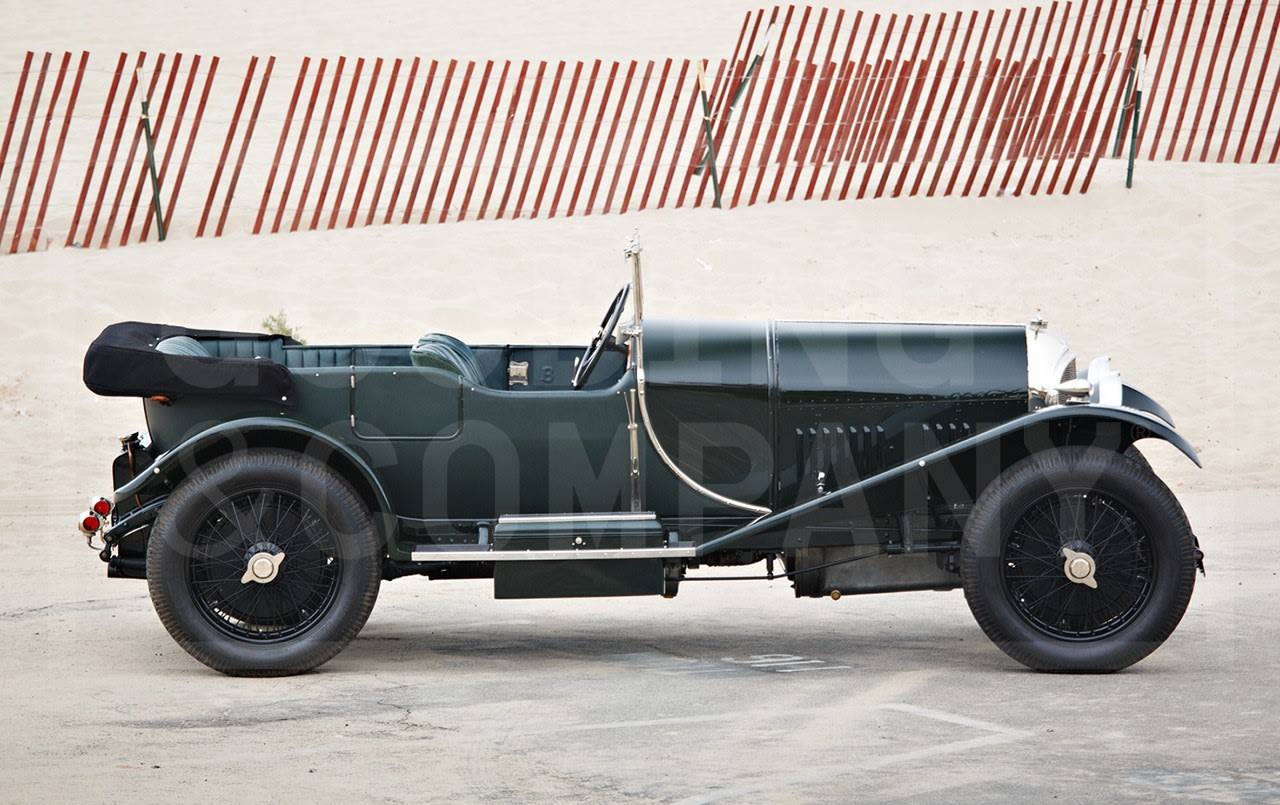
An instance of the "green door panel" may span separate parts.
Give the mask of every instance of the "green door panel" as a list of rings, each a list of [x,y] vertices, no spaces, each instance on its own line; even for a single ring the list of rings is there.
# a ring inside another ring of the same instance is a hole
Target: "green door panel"
[[[351,395],[352,429],[358,438],[369,440],[403,439],[424,440],[449,439],[457,437],[462,430],[462,382],[458,374],[437,369],[402,367],[357,367],[354,371],[354,384]]]

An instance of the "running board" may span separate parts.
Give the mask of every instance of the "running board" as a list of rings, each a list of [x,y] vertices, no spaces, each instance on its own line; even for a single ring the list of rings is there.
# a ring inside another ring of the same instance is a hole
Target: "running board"
[[[602,560],[689,558],[696,556],[696,547],[660,548],[541,550],[454,550],[441,546],[419,546],[410,553],[413,562],[496,562],[529,561]]]
[[[500,517],[494,525],[491,544],[482,537],[482,543],[467,545],[419,545],[410,553],[414,562],[483,562],[616,560],[692,558],[697,554],[694,545],[669,542],[656,515],[651,512],[610,513],[510,515]]]

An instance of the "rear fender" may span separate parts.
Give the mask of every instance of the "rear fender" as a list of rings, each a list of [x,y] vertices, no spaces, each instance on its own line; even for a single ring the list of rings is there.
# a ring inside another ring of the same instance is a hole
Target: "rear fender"
[[[338,439],[321,431],[292,420],[263,417],[253,417],[225,422],[198,433],[157,457],[143,473],[113,492],[117,504],[137,495],[166,495],[186,477],[213,458],[256,447],[276,447],[290,449],[314,457],[341,474],[364,500],[385,544],[394,545],[395,516],[382,485],[365,460]]]

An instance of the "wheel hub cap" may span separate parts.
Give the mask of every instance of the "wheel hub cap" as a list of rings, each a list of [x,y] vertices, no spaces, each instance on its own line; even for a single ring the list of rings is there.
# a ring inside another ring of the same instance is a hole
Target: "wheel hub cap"
[[[260,551],[249,558],[246,570],[241,579],[241,584],[247,584],[251,582],[257,582],[263,584],[269,583],[277,577],[281,563],[285,556],[283,551],[273,554],[266,551]]]
[[[1089,554],[1064,547],[1061,550],[1064,557],[1064,572],[1069,581],[1096,589],[1097,583],[1094,577],[1097,569],[1094,559]]]

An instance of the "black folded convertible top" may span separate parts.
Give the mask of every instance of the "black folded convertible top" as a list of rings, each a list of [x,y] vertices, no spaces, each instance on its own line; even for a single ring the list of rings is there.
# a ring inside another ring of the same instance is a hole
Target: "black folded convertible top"
[[[108,326],[92,343],[85,354],[83,377],[86,386],[94,393],[105,396],[161,396],[173,399],[196,396],[270,401],[292,408],[293,380],[287,368],[269,359],[270,347],[298,344],[293,338],[263,334],[191,329],[172,325],[138,322],[122,322]],[[155,349],[161,340],[175,336],[185,336],[195,339],[247,339],[262,342],[261,357],[227,357],[167,354]]]

